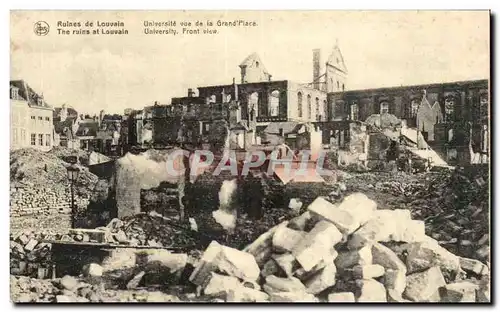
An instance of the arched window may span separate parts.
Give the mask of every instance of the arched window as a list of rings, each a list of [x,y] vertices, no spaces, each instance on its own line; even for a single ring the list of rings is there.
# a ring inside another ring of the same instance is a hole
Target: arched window
[[[250,110],[254,110],[255,111],[255,115],[257,118],[259,111],[258,104],[259,100],[259,96],[257,92],[253,92],[249,97],[248,102]]]
[[[273,90],[275,91],[272,91],[269,99],[268,114],[268,115],[273,117],[278,116],[279,112],[279,102],[280,92],[277,90]]]
[[[307,107],[308,119],[312,119],[312,110],[311,95],[308,95],[307,98]]]
[[[337,85],[337,90],[340,90],[340,84],[338,80],[336,81]]]
[[[297,99],[298,107],[297,105],[298,113],[298,117],[302,117],[303,116],[302,105],[303,98],[302,97],[302,93],[300,92],[299,91],[297,95]]]
[[[353,101],[350,106],[350,120],[358,120],[359,116],[359,107],[357,102],[355,101]]]
[[[413,99],[411,102],[411,107],[410,116],[413,118],[415,118],[417,115],[420,104],[418,99]]]
[[[345,86],[346,85],[342,84],[342,91],[345,91]]]
[[[450,96],[445,99],[445,121],[448,122],[453,121],[454,119],[455,104],[455,100],[454,98]]]
[[[320,109],[320,102],[318,97],[316,97],[315,100],[316,116],[316,120],[319,121],[320,121],[320,114],[321,116]]]

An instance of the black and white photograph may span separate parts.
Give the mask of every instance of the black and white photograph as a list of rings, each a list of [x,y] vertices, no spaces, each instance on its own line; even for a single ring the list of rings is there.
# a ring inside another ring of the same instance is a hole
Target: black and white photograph
[[[10,10],[10,104],[9,108],[10,168],[10,300],[14,303],[315,303],[323,304],[356,303],[410,304],[415,303],[466,303],[491,304],[491,133],[491,11],[479,10],[334,11],[330,10]]]

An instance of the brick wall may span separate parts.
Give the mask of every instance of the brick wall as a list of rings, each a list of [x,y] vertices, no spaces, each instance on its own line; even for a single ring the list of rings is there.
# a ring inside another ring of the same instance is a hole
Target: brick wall
[[[17,186],[11,186],[10,191],[10,228],[11,234],[27,231],[42,231],[58,233],[63,232],[71,227],[71,196],[69,187],[52,188]],[[85,210],[89,202],[89,198],[80,197],[75,195],[75,202],[79,211]]]

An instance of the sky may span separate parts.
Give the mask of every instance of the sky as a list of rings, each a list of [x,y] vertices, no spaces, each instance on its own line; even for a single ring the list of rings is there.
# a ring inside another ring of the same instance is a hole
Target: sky
[[[23,79],[36,91],[42,93],[50,106],[59,107],[63,104],[73,107],[80,113],[96,114],[102,109],[110,113],[123,113],[125,108],[139,109],[157,102],[169,105],[171,97],[186,96],[188,88],[210,85],[230,84],[233,78],[240,79],[239,63],[248,55],[256,51],[274,80],[289,80],[306,83],[312,81],[312,49],[322,49],[322,60],[325,61],[337,41],[349,73],[345,89],[349,90],[489,78],[490,69],[489,24],[489,11],[12,11],[10,33],[11,79]],[[176,31],[182,31],[181,22],[232,21],[241,19],[258,23],[252,27],[200,27],[217,29],[219,33],[214,35],[144,35],[144,21],[177,21]],[[123,21],[129,35],[57,35],[57,22],[105,22]],[[32,28],[37,20],[49,23],[50,31],[46,36],[36,36]]]

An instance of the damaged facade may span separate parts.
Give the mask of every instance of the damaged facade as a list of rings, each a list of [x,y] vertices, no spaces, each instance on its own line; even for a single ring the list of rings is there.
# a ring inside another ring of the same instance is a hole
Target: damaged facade
[[[392,115],[406,124],[410,128],[417,129],[429,146],[449,162],[465,163],[476,162],[478,157],[483,162],[489,158],[489,91],[488,80],[469,81],[402,87],[385,88],[329,93],[330,120],[353,120],[371,122],[379,127],[386,128],[380,122]]]

